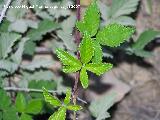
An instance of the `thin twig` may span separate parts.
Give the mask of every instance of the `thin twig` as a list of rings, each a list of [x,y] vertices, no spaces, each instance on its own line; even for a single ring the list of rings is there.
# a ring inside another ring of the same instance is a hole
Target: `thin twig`
[[[41,93],[44,91],[40,89],[36,89],[24,88],[10,87],[4,87],[3,89],[10,92],[24,92],[28,93],[33,92]],[[83,103],[87,104],[87,102],[82,99],[78,97],[77,96],[77,100]],[[49,93],[58,93],[63,91],[60,91],[48,90]]]
[[[5,5],[1,13],[0,19],[0,23],[1,23],[5,15],[8,8],[11,3],[11,0],[8,0]]]

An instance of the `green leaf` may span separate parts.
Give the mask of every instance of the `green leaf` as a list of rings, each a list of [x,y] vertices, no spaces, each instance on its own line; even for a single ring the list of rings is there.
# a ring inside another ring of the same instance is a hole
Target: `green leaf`
[[[25,65],[21,65],[21,67],[22,69],[30,71],[34,71],[36,69],[49,67],[49,66],[53,65],[53,61],[52,60],[44,59],[36,59],[30,63]]]
[[[100,44],[95,40],[94,42],[93,40],[94,51],[94,55],[92,59],[92,62],[95,63],[101,63],[102,61],[102,55],[103,57],[102,53],[102,49]]]
[[[55,77],[54,73],[49,70],[37,70],[33,72],[32,73],[27,71],[20,72],[22,73],[22,79],[25,80],[31,81],[32,80],[37,80],[38,83],[40,80],[50,81],[54,79]],[[55,82],[53,81],[52,81],[53,83]],[[55,88],[50,88],[53,89]],[[42,88],[41,86],[40,88]]]
[[[108,25],[99,32],[96,37],[97,39],[100,43],[100,44],[105,45],[112,47],[116,47],[121,45],[120,44],[124,42],[131,37],[131,36],[134,32],[134,28],[128,27],[126,27],[122,25],[114,23],[115,24],[112,24]]]
[[[10,23],[9,21],[5,20],[3,20],[2,24],[1,22],[0,32],[3,33],[8,32],[8,27]],[[1,5],[2,5],[2,4],[1,3]]]
[[[113,106],[114,103],[116,98],[116,94],[115,93],[111,93],[111,94],[108,95],[108,94],[101,98],[97,100],[92,101],[89,107],[89,109],[92,115],[98,119],[95,120],[104,120],[106,118],[110,117],[110,114],[106,111],[112,106]]]
[[[0,60],[0,75],[3,76],[9,75],[14,73],[18,68],[18,65],[15,63],[11,62],[7,60]],[[3,75],[2,73],[3,70]]]
[[[72,15],[69,17],[61,23],[62,30],[58,30],[57,33],[58,37],[62,39],[63,42],[67,49],[68,49],[75,52],[77,48],[77,46],[75,42],[74,43],[74,38],[75,40],[73,33],[72,35],[73,29],[75,26],[76,19],[76,15]]]
[[[16,22],[11,23],[8,29],[8,31],[11,31],[9,32],[13,31],[21,33],[25,33],[27,31],[28,27],[25,21],[26,20],[20,19],[18,20],[14,21]]]
[[[105,72],[109,71],[113,66],[112,64],[108,63],[90,63],[86,65],[85,68],[90,71],[98,75],[100,75],[104,73]]]
[[[61,49],[57,49],[56,52],[57,55],[60,60],[64,66],[63,69],[63,71],[67,73],[70,72],[75,72],[81,69],[82,64],[81,63],[79,60],[72,56],[67,52]]]
[[[27,33],[27,37],[31,38],[29,39],[33,41],[38,41],[42,39],[42,36],[49,32],[50,32],[60,27],[59,26],[57,23],[56,23],[52,21],[46,19],[44,20],[43,21],[39,23],[38,29],[32,29]]]
[[[15,108],[13,107],[9,107],[3,111],[3,120],[19,120],[18,113],[17,113]]]
[[[91,4],[87,9],[85,13],[84,18],[82,21],[77,22],[77,23],[76,25],[80,32],[84,34],[85,33],[89,34],[91,37],[95,35],[96,34],[99,27],[100,21],[100,15],[99,10],[97,5],[96,0],[93,0],[95,1],[91,3]]]
[[[17,40],[21,38],[21,35],[14,33],[1,33],[0,36],[0,58],[4,58],[8,57],[8,55],[12,50],[12,48]]]
[[[65,120],[66,116],[66,108],[64,107],[60,107],[57,112],[55,112],[51,117],[50,115],[49,120]]]
[[[32,114],[36,115],[37,114],[41,112],[43,106],[42,101],[41,99],[33,99],[31,100],[30,100],[25,109],[25,113]]]
[[[67,89],[66,96],[64,100],[64,104],[66,105],[70,103],[71,97],[71,89]]]
[[[0,90],[0,94],[1,98],[0,102],[1,100],[0,105],[0,109],[2,110],[7,108],[11,105],[11,101],[9,97],[5,91],[1,89]]]
[[[22,60],[22,57],[24,49],[25,44],[28,39],[29,38],[23,38],[20,42],[17,50],[11,57],[11,58],[15,63],[20,64]]]
[[[20,120],[33,120],[31,116],[27,114],[23,113],[22,114],[20,118]]]
[[[21,113],[25,111],[26,103],[26,101],[24,95],[22,93],[18,93],[17,97],[16,98],[15,106],[17,110],[17,111]]]
[[[36,43],[32,41],[27,41],[24,48],[24,54],[31,56],[33,56],[36,48]]]
[[[7,20],[10,20],[8,21],[13,22],[17,20],[22,19],[25,15],[27,11],[27,9],[22,8],[24,7],[20,7],[18,6],[25,5],[27,6],[28,2],[27,4],[27,1],[13,1],[11,4],[12,8],[11,6],[10,9],[8,9],[6,16]],[[17,27],[19,27],[18,25]]]
[[[43,94],[46,102],[47,102],[56,107],[59,106],[61,106],[61,101],[57,98],[54,96],[52,96],[43,86]]]
[[[30,79],[28,86],[28,88],[35,89],[42,89],[40,88],[44,87],[49,90],[55,90],[56,89],[56,85],[55,81],[40,80],[34,80]],[[43,98],[43,95],[40,93],[35,93],[34,92],[30,93],[31,97],[34,98]],[[43,73],[42,74],[43,76]]]
[[[94,56],[94,51],[93,44],[92,40],[89,36],[85,35],[80,45],[80,52],[81,62],[85,64],[89,62],[92,58],[93,54]]]
[[[107,17],[111,18],[115,18],[123,15],[127,15],[131,14],[131,13],[136,11],[138,3],[139,3],[139,0],[112,0],[112,4],[109,12],[109,16]]]
[[[148,58],[153,56],[153,53],[148,51],[142,50],[137,50],[139,49],[133,51],[133,53],[137,56],[141,57]]]
[[[132,48],[133,49],[138,50],[136,49],[140,50],[138,49],[144,49],[145,46],[150,42],[158,35],[160,35],[160,31],[156,31],[149,29],[151,30],[147,30],[142,33],[139,37],[138,39],[134,44]]]
[[[87,88],[89,83],[87,72],[85,67],[83,67],[80,72],[80,80],[83,88]]]
[[[82,107],[78,105],[69,105],[68,104],[67,109],[73,111],[78,111],[82,109]]]

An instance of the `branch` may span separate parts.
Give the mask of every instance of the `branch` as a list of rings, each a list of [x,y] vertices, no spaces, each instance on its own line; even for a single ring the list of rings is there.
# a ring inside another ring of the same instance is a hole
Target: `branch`
[[[9,6],[11,2],[11,0],[8,0],[4,6],[5,6],[2,11],[1,14],[0,19],[0,23],[1,23],[4,17]]]
[[[41,93],[44,91],[40,89],[34,89],[24,88],[10,87],[4,87],[6,88],[2,88],[5,90],[11,92],[9,91],[16,92],[24,92],[28,93],[33,92]],[[87,102],[78,97],[77,96],[77,100],[83,103],[87,104]],[[56,93],[61,92],[63,91],[58,91],[48,90],[49,93]]]

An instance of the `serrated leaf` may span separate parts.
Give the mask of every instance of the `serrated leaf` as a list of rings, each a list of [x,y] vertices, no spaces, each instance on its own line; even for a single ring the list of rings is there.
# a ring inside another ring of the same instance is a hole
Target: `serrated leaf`
[[[32,71],[34,71],[36,69],[49,67],[49,66],[53,65],[53,61],[52,60],[42,59],[37,59],[35,60],[30,63],[25,65],[21,65],[21,68],[25,70]]]
[[[85,68],[90,71],[96,74],[96,75],[100,75],[104,73],[105,72],[109,71],[113,66],[112,64],[108,63],[90,63],[86,65]]]
[[[50,115],[49,120],[65,120],[66,116],[66,108],[64,107],[60,107],[57,112],[55,112],[51,117]]]
[[[87,88],[89,83],[88,77],[87,73],[86,68],[83,67],[80,72],[80,80],[83,88]]]
[[[75,72],[81,69],[82,64],[81,63],[79,60],[72,56],[67,52],[61,49],[57,49],[56,52],[57,55],[60,60],[64,66],[63,69],[64,67],[63,71],[67,73],[70,72]]]
[[[82,109],[82,107],[78,105],[69,105],[68,104],[67,109],[73,111],[78,111]]]
[[[72,13],[71,12],[68,8],[68,6],[73,5],[71,4],[75,4],[71,1],[66,0],[60,1],[61,0],[57,1],[52,1],[54,2],[50,1],[45,1],[45,5],[49,7],[47,10],[52,16],[55,16],[53,17],[57,19],[63,16],[64,17],[68,16]],[[56,6],[59,7],[53,10],[54,9],[50,7],[54,7],[52,6]],[[64,9],[65,7],[65,11]]]
[[[108,22],[111,23],[117,23],[123,25],[130,26],[128,25],[133,26],[135,26],[136,22],[134,19],[128,16],[120,16],[114,19],[112,19]]]
[[[21,35],[14,33],[1,33],[0,36],[0,58],[4,58],[8,57],[8,55],[12,50],[12,48],[17,40],[21,38]]]
[[[17,50],[11,57],[12,60],[19,65],[21,63],[22,59],[22,57],[24,49],[25,44],[28,39],[29,38],[22,38],[22,40],[20,42]]]
[[[54,73],[49,70],[38,70],[31,73],[26,71],[21,72],[22,74],[22,79],[25,80],[29,81],[33,80],[37,80],[37,82],[41,80],[48,81],[50,81],[54,79],[55,77]],[[52,81],[53,83],[55,82],[53,81]],[[41,86],[40,88],[42,88]]]
[[[24,48],[24,54],[31,56],[33,56],[36,48],[36,43],[32,41],[27,41]]]
[[[153,56],[153,53],[148,51],[142,50],[137,50],[139,49],[133,51],[133,53],[137,56],[141,57],[148,58]]]
[[[64,104],[66,105],[70,103],[71,99],[71,89],[67,89],[66,96],[64,100]]]
[[[25,15],[27,11],[27,9],[25,9],[22,7],[20,6],[24,5],[27,6],[28,4],[28,2],[26,1],[13,1],[10,5],[13,7],[9,7],[11,8],[7,10],[6,16],[7,20],[10,20],[8,21],[13,22],[17,20],[22,19]]]
[[[26,101],[24,95],[22,93],[18,93],[18,94],[16,98],[15,106],[17,111],[21,113],[24,112],[26,105]]]
[[[110,117],[109,113],[107,111],[112,105],[113,107],[113,105],[115,101],[116,95],[115,93],[111,93],[111,94],[108,95],[108,94],[101,98],[97,100],[92,101],[89,107],[89,109],[92,115],[98,119],[95,120],[104,120],[106,118]]]
[[[41,99],[34,99],[30,100],[25,109],[25,113],[31,114],[35,114],[33,115],[40,113],[42,109],[43,106],[42,101]]]
[[[124,15],[128,15],[132,13],[133,11],[134,13],[137,8],[137,6],[139,2],[139,0],[113,0],[112,3],[109,13],[109,17],[108,15],[109,18],[114,18]]]
[[[58,107],[56,106],[61,106],[61,101],[57,98],[54,96],[52,96],[43,86],[43,94],[46,102],[50,103],[52,105]]]
[[[1,110],[8,108],[11,104],[11,101],[9,97],[5,91],[1,89],[0,90],[0,94],[1,98],[0,107]]]
[[[103,57],[102,52],[102,48],[100,44],[95,40],[94,42],[93,40],[94,53],[94,57],[93,55],[92,62],[95,63],[101,63],[102,61],[102,55]]]
[[[38,80],[28,79],[30,80],[28,86],[28,88],[35,89],[42,89],[40,88],[44,87],[49,90],[55,90],[56,89],[56,85],[55,81],[50,81],[42,80]],[[43,98],[43,95],[40,93],[35,93],[34,92],[30,93],[31,97],[34,98]],[[43,73],[42,74],[43,76]]]
[[[96,0],[93,0],[95,1],[91,3],[91,4],[87,9],[85,13],[84,18],[82,21],[77,22],[77,23],[76,25],[80,32],[84,34],[85,33],[89,34],[91,37],[95,35],[96,34],[99,27],[100,21],[100,15],[99,10],[97,5]]]
[[[96,37],[97,39],[100,43],[100,44],[105,45],[112,47],[116,47],[121,45],[120,44],[124,42],[131,37],[131,36],[134,32],[134,28],[128,27],[126,27],[122,25],[114,23],[114,24],[107,25],[107,26],[100,31],[99,32]]]
[[[18,68],[18,65],[15,63],[11,62],[7,60],[0,60],[0,75],[3,76],[9,75],[14,73]]]
[[[38,41],[42,39],[42,36],[49,32],[50,32],[58,28],[59,28],[59,24],[49,20],[45,19],[46,20],[41,21],[38,26],[38,29],[32,29],[27,33],[27,37],[31,39],[30,40],[34,41]]]
[[[87,35],[85,35],[80,45],[80,54],[81,62],[85,64],[89,62],[92,58],[94,54],[94,49],[92,39]]]
[[[133,49],[137,50],[138,49],[144,49],[145,46],[150,42],[158,35],[160,35],[160,31],[155,31],[151,29],[149,30],[147,30],[142,33],[139,37],[138,39],[134,44],[132,48]]]
[[[20,120],[33,120],[31,116],[27,114],[23,113],[22,114],[20,118]]]
[[[14,21],[16,22],[11,23],[8,29],[8,31],[12,32],[11,31],[22,33],[25,33],[27,31],[28,27],[25,21],[26,20],[20,19],[18,20]]]

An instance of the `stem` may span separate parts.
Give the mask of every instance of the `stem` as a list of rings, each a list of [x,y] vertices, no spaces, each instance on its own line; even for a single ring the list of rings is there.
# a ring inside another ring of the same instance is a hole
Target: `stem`
[[[0,19],[0,23],[1,23],[4,17],[9,5],[10,5],[11,1],[12,0],[8,0],[5,5],[5,6],[2,11],[1,14]]]
[[[75,77],[75,81],[73,91],[73,102],[75,106],[77,102],[78,92],[78,85],[80,74],[81,73],[77,72]],[[76,5],[80,6],[77,8],[76,17],[77,15],[77,20],[79,21],[81,17],[81,13],[80,0],[76,0]],[[79,46],[81,37],[80,34],[80,33],[77,29],[75,32],[75,40],[77,44],[77,46]],[[77,58],[79,59],[80,58],[80,54],[78,50],[77,52]],[[76,120],[76,112],[74,112],[73,120]]]

